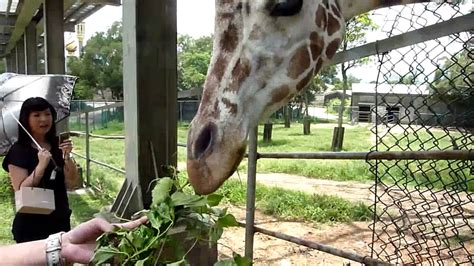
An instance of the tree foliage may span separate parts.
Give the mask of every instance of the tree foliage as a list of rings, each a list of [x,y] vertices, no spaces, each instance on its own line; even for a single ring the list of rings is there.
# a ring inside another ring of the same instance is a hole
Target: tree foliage
[[[106,90],[110,90],[113,99],[118,100],[123,100],[122,48],[122,24],[116,21],[107,32],[101,32],[97,33],[88,41],[81,54],[80,58],[70,58],[68,62],[68,72],[72,75],[78,76],[80,78],[76,87],[75,94],[75,98],[84,99],[90,99],[95,94],[105,95]]]
[[[367,32],[375,30],[379,27],[371,20],[369,12],[349,19],[346,23],[346,30],[344,39],[340,48],[340,51],[345,51],[356,47],[362,45],[366,43],[366,36]],[[345,62],[341,64],[341,73],[343,77],[342,84],[346,83],[346,89],[349,89],[350,87],[347,71],[351,68],[365,64],[369,63],[369,58],[363,58],[355,60],[349,62]]]
[[[213,36],[207,36],[195,39],[188,35],[183,35],[178,37],[178,90],[186,90],[199,87],[202,87],[206,78],[207,71],[211,57]]]
[[[465,50],[455,55],[450,58],[446,58],[443,64],[436,72],[432,83],[430,84],[432,93],[441,97],[468,99],[473,100],[474,96],[474,54],[470,50]]]

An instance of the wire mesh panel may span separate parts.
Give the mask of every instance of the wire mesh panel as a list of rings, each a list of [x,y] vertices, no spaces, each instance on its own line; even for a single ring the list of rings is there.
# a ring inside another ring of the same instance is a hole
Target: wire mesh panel
[[[372,112],[376,141],[372,150],[385,151],[473,150],[474,112],[474,59],[473,38],[470,32],[464,31],[378,55],[379,70]],[[474,251],[474,182],[472,161],[450,160],[378,160],[369,162],[377,181],[371,189],[375,196],[372,253],[373,258],[397,264],[472,264]],[[441,4],[430,3],[394,7],[387,12],[382,30],[389,37],[415,30],[434,24],[471,14],[471,6],[467,4]],[[453,22],[452,27],[458,26]]]

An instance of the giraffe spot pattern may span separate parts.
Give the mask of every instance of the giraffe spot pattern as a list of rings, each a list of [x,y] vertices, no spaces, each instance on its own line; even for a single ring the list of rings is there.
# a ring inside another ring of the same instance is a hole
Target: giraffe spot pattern
[[[313,71],[309,71],[307,75],[299,82],[298,83],[296,87],[297,91],[300,91],[305,88],[305,87],[309,82],[313,76]]]
[[[325,8],[321,5],[319,5],[318,10],[317,10],[315,19],[316,21],[316,25],[320,28],[325,29],[326,27],[326,20],[327,22],[326,12]]]
[[[247,15],[250,15],[251,11],[250,3],[246,2],[245,7],[245,11]]]
[[[280,102],[286,98],[290,92],[290,89],[288,85],[284,85],[280,87],[273,91],[272,90],[271,97],[272,97],[271,104]]]
[[[202,99],[203,102],[211,102],[212,95],[212,91],[213,91],[217,88],[219,83],[217,81],[215,76],[211,75],[206,81],[204,85],[204,87]]]
[[[310,56],[308,51],[307,46],[301,46],[301,47],[297,49],[295,53],[291,59],[287,69],[287,74],[290,78],[295,79],[300,75],[307,69],[309,68],[311,62],[310,61]]]
[[[340,44],[341,40],[340,38],[336,38],[330,43],[326,49],[326,55],[328,59],[331,59],[335,54]]]
[[[331,9],[336,16],[338,17],[342,17],[341,12],[340,14],[340,9],[336,6],[335,5],[331,5]]]
[[[214,110],[211,115],[213,118],[218,119],[220,115],[220,113],[219,102],[216,100],[215,99],[214,107],[213,111]]]
[[[227,65],[227,61],[223,55],[221,54],[220,54],[217,59],[213,67],[213,70],[210,72],[213,73],[215,75],[216,79],[217,82],[220,83],[224,74],[225,70],[225,66]]]
[[[321,58],[319,58],[317,63],[316,64],[313,75],[316,75],[321,70],[323,62]]]
[[[237,104],[233,103],[231,103],[229,99],[225,98],[223,98],[222,101],[227,108],[228,108],[230,113],[233,115],[237,114],[238,107]]]
[[[225,31],[224,31],[222,39],[220,41],[220,46],[223,52],[232,52],[236,49],[238,42],[238,30],[236,26],[235,26],[232,22]]]
[[[250,74],[251,70],[251,67],[248,60],[240,58],[237,62],[233,70],[232,71],[232,80],[230,85],[227,90],[230,91],[234,92],[239,90],[242,84],[245,80]]]
[[[333,34],[339,30],[340,30],[341,26],[339,21],[331,14],[329,12],[328,17],[328,24],[327,31],[329,36],[333,35]]]
[[[324,39],[316,32],[312,32],[310,36],[310,48],[312,56],[312,60],[316,60],[317,57],[320,56],[324,47]]]

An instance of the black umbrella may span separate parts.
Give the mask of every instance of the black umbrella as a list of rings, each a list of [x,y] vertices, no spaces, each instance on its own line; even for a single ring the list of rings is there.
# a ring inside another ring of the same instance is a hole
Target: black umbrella
[[[5,155],[12,144],[17,140],[18,134],[18,125],[14,118],[15,116],[18,120],[22,102],[31,97],[41,97],[46,99],[55,109],[57,113],[57,122],[69,116],[70,112],[70,104],[72,97],[73,90],[77,77],[65,75],[22,75],[11,73],[5,73],[0,75],[0,149],[0,155]],[[9,112],[13,113],[13,118]]]

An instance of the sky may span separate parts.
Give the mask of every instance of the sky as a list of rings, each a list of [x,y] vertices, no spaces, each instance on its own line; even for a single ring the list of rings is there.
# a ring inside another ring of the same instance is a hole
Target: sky
[[[186,34],[196,38],[202,36],[207,36],[213,33],[214,29],[214,8],[215,0],[177,0],[177,28],[178,34]],[[122,7],[106,6],[83,21],[86,23],[85,36],[85,42],[97,32],[101,32],[105,31],[111,26],[114,21],[120,21],[122,17]],[[372,17],[376,24],[380,25],[380,30],[367,34],[367,41],[371,42],[387,37],[385,32],[389,31],[392,24],[397,22],[402,32],[410,30],[410,21],[395,16],[393,12],[388,14],[385,8],[376,12]],[[348,73],[366,82],[370,82],[375,80],[378,66],[374,56],[373,61],[365,66],[352,69]],[[422,14],[426,20],[420,22],[430,24],[434,23],[437,18],[428,12],[423,13],[423,9],[417,9],[397,7],[395,9],[401,11],[404,17],[409,17],[413,14]],[[394,60],[398,60],[405,54],[407,58],[422,54],[426,51],[414,51],[407,48],[399,53],[394,54]],[[451,17],[452,13],[452,8],[446,8],[445,10],[439,9],[443,16]],[[473,5],[471,1],[466,1],[466,4],[462,6],[462,10],[471,10]],[[460,44],[450,43],[449,48],[455,50],[460,50]],[[425,71],[430,72],[434,68],[433,64],[426,64]],[[397,66],[401,71],[409,65],[401,63]],[[430,52],[438,54],[444,51],[438,51],[440,47]],[[443,42],[450,42],[447,38]]]
[[[215,0],[177,0],[177,28],[178,34],[185,34],[190,35],[193,37],[198,37],[212,34],[214,30],[214,16],[215,10],[214,8]],[[107,30],[114,21],[120,21],[122,18],[122,7],[110,6],[106,6],[101,9],[83,21],[86,23],[85,41],[86,41],[97,32],[102,32]],[[199,13],[195,11],[199,9]]]

